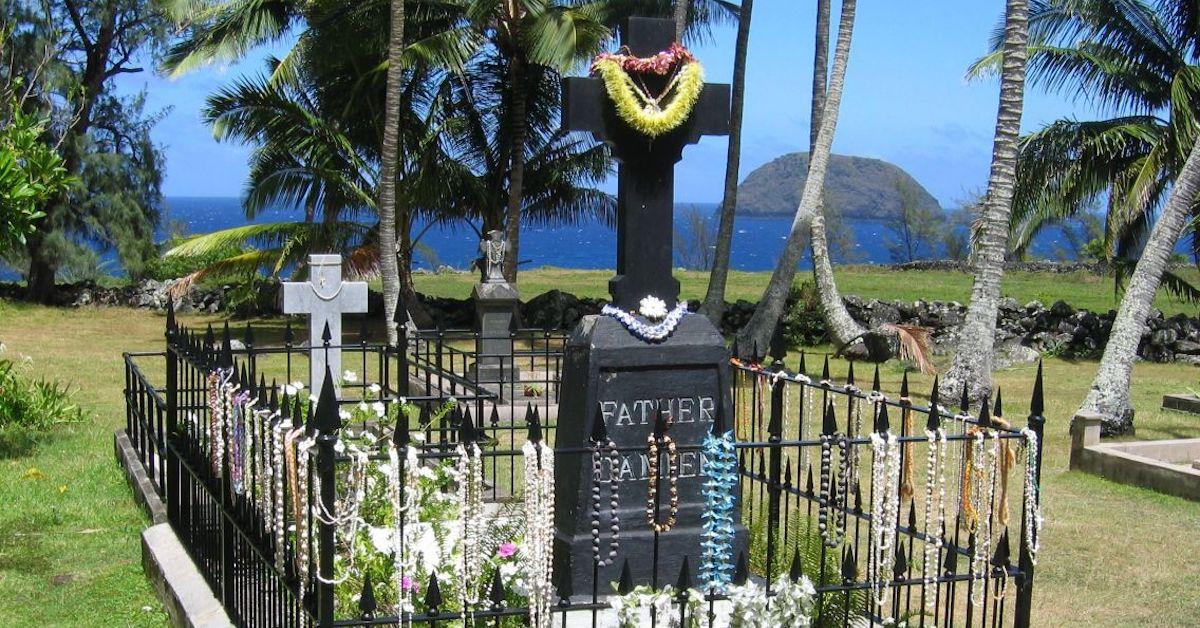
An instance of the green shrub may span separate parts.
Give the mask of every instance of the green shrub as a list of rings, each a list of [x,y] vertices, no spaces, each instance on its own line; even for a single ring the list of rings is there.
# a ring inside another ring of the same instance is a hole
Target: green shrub
[[[790,348],[816,345],[824,339],[827,333],[826,325],[821,310],[815,283],[806,280],[791,287],[783,320],[785,340]]]
[[[73,394],[68,385],[41,377],[34,379],[30,374],[31,362],[27,359],[20,361],[0,358],[0,455],[4,455],[32,444],[39,435],[53,426],[81,421],[84,413],[72,400]]]
[[[233,246],[212,251],[203,255],[189,256],[178,255],[166,256],[161,254],[147,259],[145,263],[138,271],[138,276],[142,278],[164,281],[180,278],[202,269],[207,268],[218,262],[245,252],[238,247]],[[161,251],[169,250],[181,242],[179,238],[172,238],[160,246]]]

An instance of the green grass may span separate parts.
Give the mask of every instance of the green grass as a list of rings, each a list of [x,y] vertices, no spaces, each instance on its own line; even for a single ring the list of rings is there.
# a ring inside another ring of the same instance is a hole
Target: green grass
[[[873,266],[847,266],[837,268],[838,287],[845,294],[889,300],[912,300],[917,299],[968,302],[971,288],[971,274],[951,271],[899,271]],[[1043,301],[1047,306],[1060,299],[1076,308],[1102,312],[1119,307],[1119,297],[1114,296],[1112,278],[1080,272],[1057,274],[1010,272],[1004,276],[1004,293],[1023,304],[1035,299]],[[612,275],[612,271],[541,268],[522,272],[519,277],[522,298],[526,300],[553,288],[581,296],[607,298],[607,281]],[[477,276],[472,273],[415,276],[418,291],[432,296],[468,298]],[[769,278],[769,273],[731,272],[725,300],[758,300]],[[677,271],[682,297],[690,299],[703,299],[707,284],[707,272]],[[1180,312],[1196,315],[1196,309],[1160,293],[1155,305],[1169,315]],[[1191,281],[1200,281],[1200,272],[1190,268],[1180,272]],[[797,278],[803,280],[812,277],[808,272],[799,272]]]
[[[122,351],[161,348],[164,317],[144,311],[113,308],[56,309],[0,301],[0,335],[9,356],[31,355],[36,373],[62,379],[77,387],[76,400],[89,416],[85,422],[56,429],[37,449],[0,462],[0,622],[0,626],[163,625],[167,620],[141,571],[139,533],[150,522],[137,507],[112,456],[111,431],[124,424]],[[1200,596],[1195,595],[1195,557],[1200,555],[1200,505],[1067,470],[1069,420],[1096,370],[1095,362],[1046,361],[1046,454],[1044,492],[1048,520],[1035,586],[1035,626],[1192,626],[1200,613]],[[1199,371],[1193,366],[1139,363],[1134,374],[1138,438],[1200,437],[1200,418],[1159,409],[1161,394],[1195,387]],[[955,273],[892,272],[854,268],[839,271],[846,292],[883,298],[967,298],[969,277]],[[1109,280],[1072,276],[1015,275],[1006,280],[1007,289],[1017,300],[1061,298],[1077,306],[1105,309],[1113,307]],[[541,270],[522,274],[522,291],[528,297],[553,287],[602,297],[608,272]],[[997,373],[1010,419],[1022,416],[1034,377],[1032,365]],[[471,276],[419,277],[419,289],[448,296],[468,295]],[[731,298],[754,298],[765,276],[739,273],[734,276]],[[680,276],[687,296],[699,296],[704,288],[701,276],[689,273]],[[891,363],[883,369],[885,388],[897,391],[902,370]],[[930,380],[914,375],[914,390],[928,390]],[[210,319],[183,317],[186,324],[197,325]],[[844,363],[833,364],[835,376],[846,372]],[[255,330],[277,331],[277,321]]]

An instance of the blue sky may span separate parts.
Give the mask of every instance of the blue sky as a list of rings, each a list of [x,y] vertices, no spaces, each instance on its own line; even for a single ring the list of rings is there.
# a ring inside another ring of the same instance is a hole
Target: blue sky
[[[998,95],[997,79],[964,80],[965,68],[986,50],[988,38],[1003,10],[1004,2],[908,0],[901,2],[875,1],[859,2],[852,52],[834,149],[838,153],[880,158],[896,163],[917,178],[946,207],[986,187]],[[785,152],[807,150],[814,2],[790,0],[758,0],[752,22],[741,176]],[[205,97],[243,72],[257,72],[267,51],[261,51],[234,66],[212,66],[172,81],[149,73],[122,76],[122,91],[147,90],[149,109],[170,109],[155,130],[155,139],[165,147],[167,161],[164,191],[167,196],[236,196],[241,194],[247,168],[248,147],[216,142],[199,117]],[[687,150],[676,176],[676,199],[682,201],[719,202],[725,169],[726,139],[708,138]],[[1032,87],[1027,90],[1023,127],[1028,130],[1063,116],[1090,116],[1089,109]],[[711,82],[728,82],[732,76],[733,26],[714,32],[713,41],[693,47]]]

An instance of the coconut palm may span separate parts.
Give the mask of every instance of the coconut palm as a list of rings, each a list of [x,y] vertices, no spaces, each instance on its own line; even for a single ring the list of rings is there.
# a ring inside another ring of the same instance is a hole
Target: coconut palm
[[[940,382],[945,394],[957,393],[965,386],[971,399],[981,399],[990,392],[995,331],[1008,239],[1018,157],[1018,143],[1023,102],[1029,28],[1028,21],[1029,6],[1027,0],[1007,0],[1001,57],[1002,64],[1000,94],[988,188],[975,236],[974,253],[975,274],[970,303],[960,332],[955,356],[950,368]]]
[[[1065,119],[1052,122],[1021,140],[1012,217],[1013,249],[1020,253],[1042,227],[1102,203],[1106,208],[1105,243],[1109,259],[1127,267],[1123,259],[1135,257],[1183,171],[1197,135],[1200,98],[1200,11],[1194,3],[1177,0],[1055,0],[1034,3],[1030,11],[1029,73],[1032,84],[1088,101],[1108,117],[1098,120]],[[1116,400],[1105,404],[1106,432],[1127,430],[1128,378],[1110,376],[1104,393],[1090,393],[1088,405],[1099,405],[1098,398]],[[1166,268],[1152,281],[1182,294],[1195,294],[1195,288]],[[1000,54],[995,52],[975,63],[973,74],[995,72]],[[1184,226],[1192,236],[1193,253],[1200,251],[1195,220]],[[1130,281],[1127,289],[1145,293],[1146,285]],[[1193,202],[1189,212],[1194,217],[1200,214],[1200,203]],[[1106,365],[1101,372],[1111,374],[1115,371]],[[1121,359],[1133,360],[1133,352]]]
[[[725,309],[725,293],[731,254],[733,230],[737,204],[737,190],[740,173],[741,141],[745,98],[745,82],[749,35],[753,9],[753,0],[742,0],[740,9],[734,56],[734,63],[731,96],[731,113],[723,196],[713,262],[705,298],[701,310],[715,324],[719,325]],[[824,5],[828,17],[828,5]]]
[[[814,223],[814,218],[820,214],[819,208],[834,132],[836,127],[853,31],[856,5],[855,0],[845,0],[842,5],[833,65],[816,141],[812,148],[809,169],[801,199],[784,250],[767,286],[749,322],[739,334],[739,346],[747,355],[766,348],[783,312],[783,308],[804,248],[803,237]],[[829,310],[823,307],[828,321]]]
[[[1034,4],[1029,17],[1031,43],[1029,47],[1030,82],[1044,88],[1088,101],[1112,118],[1093,121],[1059,119],[1022,139],[1013,207],[1012,250],[1018,254],[1024,252],[1038,232],[1047,225],[1103,202],[1107,209],[1105,243],[1110,259],[1130,252],[1141,243],[1181,169],[1197,134],[1197,112],[1200,108],[1200,52],[1195,3],[1180,1],[1053,0]],[[972,74],[995,72],[1000,54],[995,52],[974,64]]]
[[[1143,248],[1113,324],[1098,371],[1079,410],[1099,414],[1102,419],[1102,431],[1107,434],[1120,434],[1130,431],[1133,423],[1133,411],[1130,400],[1131,373],[1158,287],[1179,237],[1194,212],[1200,190],[1200,142],[1194,144],[1173,185],[1170,195]]]
[[[397,166],[401,158],[399,145],[401,105],[400,98],[403,85],[403,59],[405,17],[404,0],[391,0],[388,45],[388,69],[386,74],[385,107],[380,156],[381,170],[378,205],[379,229],[380,271],[384,302],[384,318],[389,346],[398,342],[397,330],[393,322],[400,292],[397,256],[391,253],[396,250],[396,208]]]

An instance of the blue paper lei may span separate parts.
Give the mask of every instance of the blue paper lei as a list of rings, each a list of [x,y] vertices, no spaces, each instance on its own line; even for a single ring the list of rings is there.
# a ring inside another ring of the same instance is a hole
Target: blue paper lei
[[[723,591],[725,586],[732,582],[733,568],[733,543],[735,531],[733,517],[735,494],[737,483],[737,463],[732,430],[718,436],[710,434],[705,437],[703,451],[706,458],[706,468],[707,478],[703,487],[703,496],[706,506],[703,518],[702,560],[700,570],[700,579],[708,589]]]

